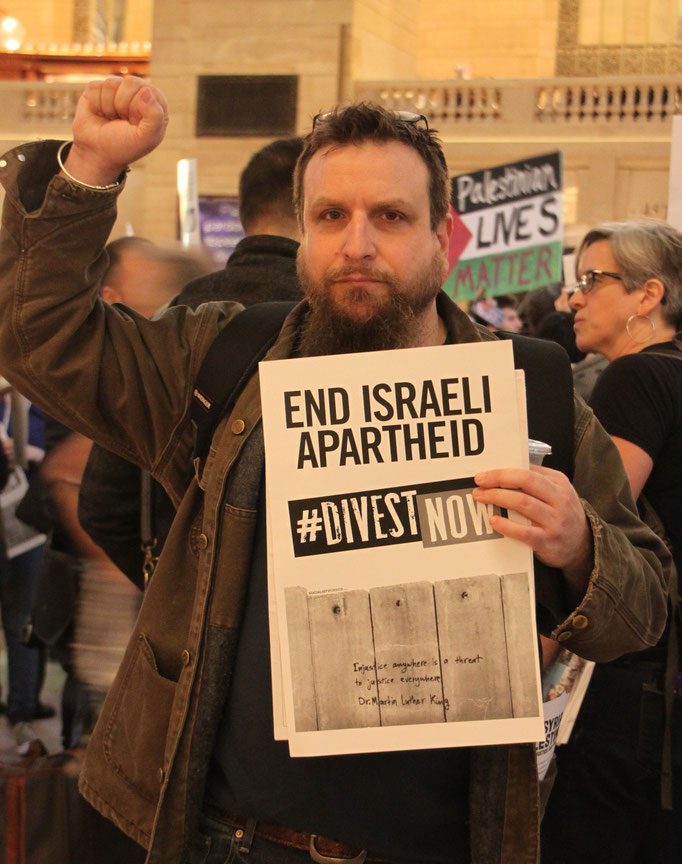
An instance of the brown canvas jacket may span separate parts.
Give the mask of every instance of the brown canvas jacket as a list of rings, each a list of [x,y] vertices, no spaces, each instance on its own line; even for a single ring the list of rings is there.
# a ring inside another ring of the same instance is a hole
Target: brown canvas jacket
[[[206,304],[195,312],[175,307],[154,323],[122,307],[110,307],[98,300],[97,285],[106,263],[102,251],[115,217],[115,193],[90,192],[56,176],[56,141],[18,147],[0,160],[0,177],[7,192],[0,238],[0,370],[18,389],[64,423],[153,473],[179,508],[124,659],[90,742],[81,778],[81,791],[96,808],[149,850],[147,864],[180,864],[184,844],[200,810],[208,760],[228,689],[249,568],[262,458],[258,375],[245,386],[230,416],[218,426],[203,472],[191,476],[190,390],[204,355],[220,328],[242,308],[235,303]],[[576,404],[574,485],[581,496],[594,538],[594,569],[584,599],[558,623],[553,635],[571,650],[599,662],[655,644],[665,626],[670,557],[659,539],[638,519],[618,453],[583,401]],[[471,778],[472,860],[477,864],[535,864],[538,844],[538,789],[533,745],[473,748]],[[447,299],[442,306],[453,341],[488,339]],[[287,320],[267,359],[290,356],[303,312],[298,306]]]

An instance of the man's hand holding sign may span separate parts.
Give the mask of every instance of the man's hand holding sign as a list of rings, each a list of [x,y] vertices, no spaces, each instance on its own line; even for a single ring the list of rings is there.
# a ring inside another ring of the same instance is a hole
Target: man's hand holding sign
[[[529,520],[530,524],[514,522],[500,515],[491,516],[491,523],[501,534],[527,543],[545,564],[561,569],[571,589],[580,597],[585,591],[593,565],[592,535],[582,506],[575,490],[566,476],[560,472],[541,466],[531,466],[530,470],[503,469],[478,473],[474,478],[479,487],[472,492],[476,500],[515,511]]]

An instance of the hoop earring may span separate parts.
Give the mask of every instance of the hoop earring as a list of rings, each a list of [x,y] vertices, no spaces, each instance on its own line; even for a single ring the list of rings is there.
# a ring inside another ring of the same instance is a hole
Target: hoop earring
[[[628,318],[626,325],[626,332],[630,339],[636,344],[646,344],[654,336],[656,329],[655,322],[646,315],[634,314]],[[635,339],[631,332],[630,327],[634,319],[644,319],[649,323],[651,330],[649,336],[644,339]]]

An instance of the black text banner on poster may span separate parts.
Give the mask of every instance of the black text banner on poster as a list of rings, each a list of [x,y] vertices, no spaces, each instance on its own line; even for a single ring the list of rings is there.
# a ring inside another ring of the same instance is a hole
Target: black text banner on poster
[[[561,155],[558,151],[544,155],[467,174],[459,175],[452,179],[452,202],[460,216],[501,204],[508,204],[548,193],[561,192],[562,187]]]
[[[299,557],[376,547],[419,542],[426,548],[495,539],[502,536],[491,527],[489,517],[493,514],[507,515],[505,510],[477,502],[471,493],[475,487],[473,477],[399,487],[369,490],[289,501],[289,512],[291,533],[295,557]]]

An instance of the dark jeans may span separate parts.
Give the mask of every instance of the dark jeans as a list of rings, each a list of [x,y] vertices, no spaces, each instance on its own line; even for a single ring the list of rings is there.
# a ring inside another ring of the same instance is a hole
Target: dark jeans
[[[309,853],[283,846],[254,835],[248,852],[240,852],[239,848],[242,842],[234,836],[237,829],[203,815],[198,830],[192,839],[189,849],[182,864],[306,864],[310,864],[311,860]]]
[[[41,545],[10,560],[4,559],[2,563],[2,576],[0,580],[0,602],[8,659],[8,717],[11,723],[33,720],[41,675],[41,648],[24,644],[24,629],[31,618],[43,549]]]
[[[663,670],[660,664],[639,663],[635,665],[605,664],[596,667],[570,741],[556,750],[558,773],[542,825],[541,860],[544,864],[679,864],[682,860],[682,700],[677,696],[672,722],[674,770],[673,811],[662,811],[660,773],[664,716],[663,697],[660,691]]]

